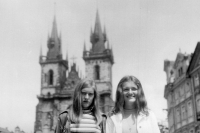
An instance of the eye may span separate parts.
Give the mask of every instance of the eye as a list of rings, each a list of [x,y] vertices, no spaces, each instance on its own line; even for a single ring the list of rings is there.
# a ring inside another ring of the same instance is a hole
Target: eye
[[[131,87],[132,91],[138,90],[138,88],[132,87],[132,89]]]
[[[89,96],[93,96],[94,94],[93,93],[89,93]]]
[[[86,92],[82,92],[82,95],[86,95]]]
[[[129,88],[124,88],[123,91],[125,91],[125,92],[129,91]]]

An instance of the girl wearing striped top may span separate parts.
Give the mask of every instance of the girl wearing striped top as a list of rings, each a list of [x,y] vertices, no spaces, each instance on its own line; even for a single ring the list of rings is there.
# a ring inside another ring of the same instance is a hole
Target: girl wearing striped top
[[[73,99],[73,103],[69,109],[70,110],[65,111],[59,115],[58,121],[56,126],[55,133],[75,133],[79,132],[88,133],[105,133],[105,126],[106,116],[101,114],[98,104],[98,96],[95,82],[92,80],[84,80],[80,82],[79,82],[75,89]]]

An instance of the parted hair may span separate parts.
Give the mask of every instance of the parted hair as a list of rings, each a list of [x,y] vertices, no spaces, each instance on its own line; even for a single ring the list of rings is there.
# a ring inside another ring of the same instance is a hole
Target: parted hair
[[[140,114],[138,113],[143,113],[147,115],[149,114],[148,112],[147,103],[144,93],[141,83],[136,77],[132,76],[128,75],[130,76],[124,76],[120,81],[118,84],[116,94],[116,99],[115,106],[113,111],[116,113],[121,112],[123,111],[124,103],[123,88],[122,88],[124,83],[126,82],[130,82],[130,81],[134,83],[135,83],[138,88],[138,92],[136,96],[136,99],[135,106],[137,114],[136,115]]]
[[[81,81],[76,85],[73,98],[73,103],[70,109],[69,116],[71,121],[77,123],[79,123],[80,118],[81,119],[83,112],[82,104],[81,93],[82,89],[87,88],[93,88],[94,90],[94,96],[93,101],[90,107],[93,110],[91,110],[96,120],[97,124],[98,124],[102,121],[102,117],[100,111],[98,101],[99,96],[98,95],[96,85],[94,81],[92,80],[90,80],[86,79]]]

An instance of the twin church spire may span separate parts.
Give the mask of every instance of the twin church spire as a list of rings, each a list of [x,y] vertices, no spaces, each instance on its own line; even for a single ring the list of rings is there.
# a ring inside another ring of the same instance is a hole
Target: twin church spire
[[[110,52],[111,53],[112,53],[112,49],[110,49],[109,42],[108,40],[105,25],[103,31],[102,29],[99,14],[98,9],[96,13],[96,18],[94,28],[94,30],[93,31],[91,27],[90,41],[92,45],[92,47],[89,51],[93,53],[103,53],[106,49],[108,50],[109,48]],[[58,35],[57,23],[56,20],[56,16],[54,16],[52,28],[51,33],[48,37],[47,45],[48,47],[48,51],[46,56],[46,60],[58,60],[62,59],[62,46],[61,39],[61,35],[62,34]],[[84,41],[84,47],[83,52],[86,52],[86,45]],[[65,60],[68,60],[68,56],[67,59]],[[42,56],[41,54],[40,56]]]

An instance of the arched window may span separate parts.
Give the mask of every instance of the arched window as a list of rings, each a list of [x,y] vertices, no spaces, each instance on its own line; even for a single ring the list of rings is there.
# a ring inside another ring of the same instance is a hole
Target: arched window
[[[95,68],[95,73],[94,71],[95,75],[95,80],[100,80],[100,69],[99,65],[96,65]]]
[[[53,76],[53,70],[49,70],[49,85],[53,85],[53,78],[54,74]]]

